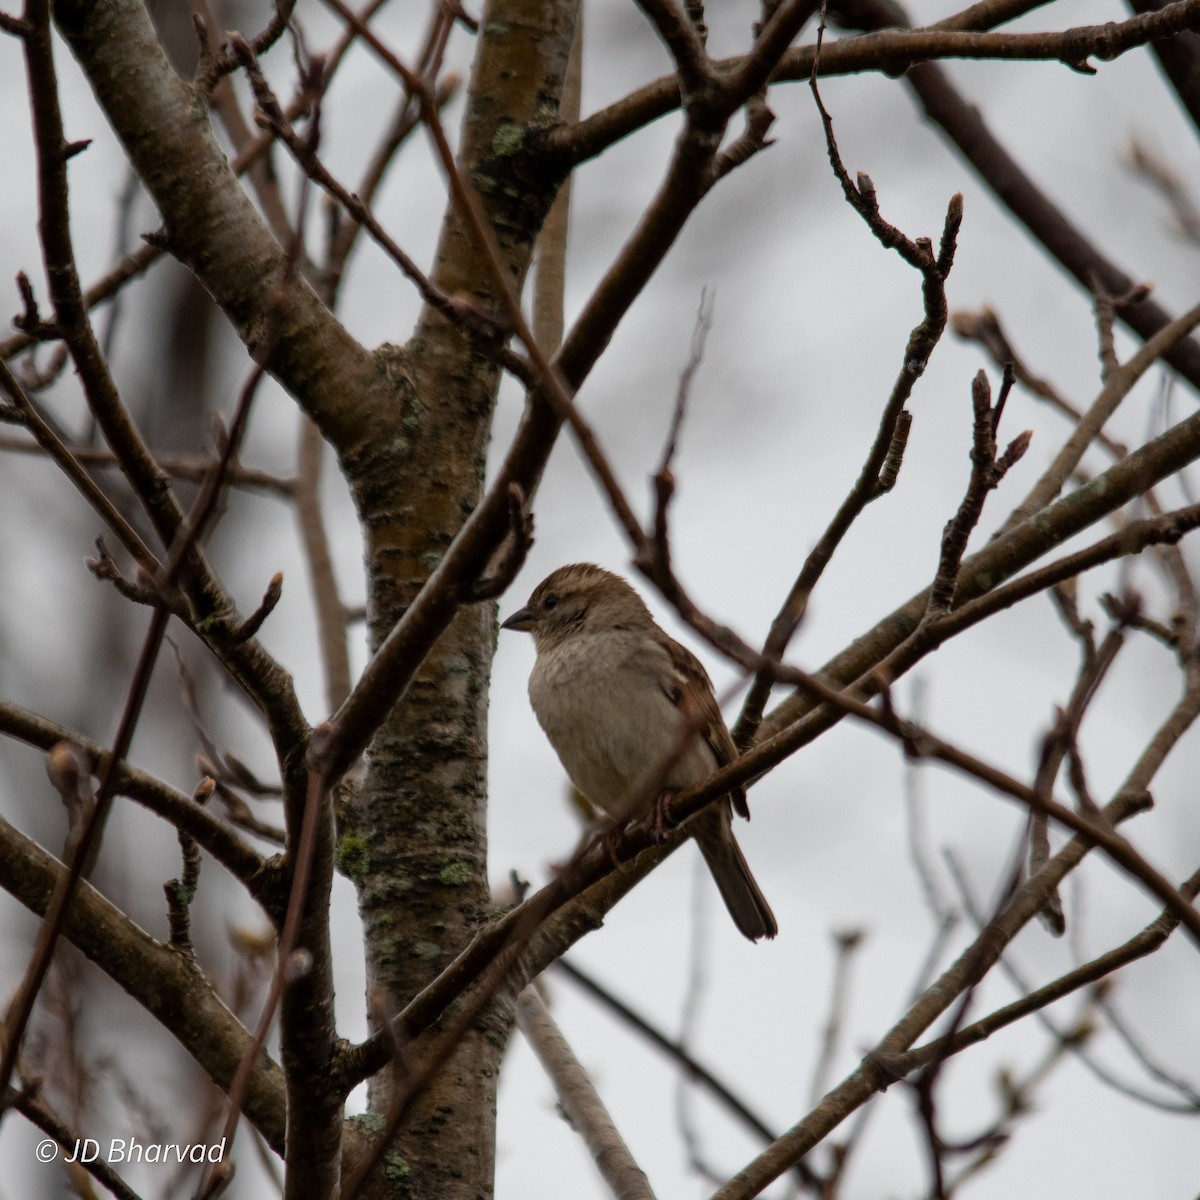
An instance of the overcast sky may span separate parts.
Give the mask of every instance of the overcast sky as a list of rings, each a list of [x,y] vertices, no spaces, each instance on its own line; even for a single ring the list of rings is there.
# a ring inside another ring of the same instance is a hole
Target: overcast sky
[[[845,203],[831,173],[807,86],[774,88],[775,145],[724,181],[704,202],[578,396],[638,510],[644,514],[703,292],[713,297],[713,321],[682,434],[672,523],[675,567],[705,610],[759,641],[804,558],[855,477],[921,311],[919,277],[879,246]],[[929,947],[934,924],[908,853],[905,768],[897,748],[872,732],[843,725],[785,764],[751,792],[753,821],[736,832],[782,927],[777,941],[750,946],[732,927],[688,846],[628,897],[571,955],[671,1034],[678,1030],[698,939],[703,985],[695,1050],[780,1131],[806,1114],[832,980],[832,933],[861,928],[841,1043],[826,1085],[839,1081],[899,1015]],[[1087,77],[1055,64],[954,63],[946,67],[995,132],[1091,239],[1176,313],[1197,302],[1200,250],[1174,233],[1167,205],[1124,165],[1135,136],[1163,156],[1200,196],[1195,134],[1145,53],[1135,52]],[[1094,319],[1082,290],[1039,252],[917,110],[902,81],[858,75],[822,85],[848,169],[872,176],[885,217],[912,236],[938,236],[949,197],[962,191],[966,210],[948,295],[954,310],[993,305],[1025,360],[1080,405],[1099,389]],[[913,396],[914,427],[897,490],[863,515],[822,581],[792,652],[795,663],[814,669],[933,578],[942,526],[958,504],[969,471],[971,377],[982,366],[999,382],[979,348],[945,336]],[[1045,1195],[1192,1197],[1196,1191],[1196,1121],[1152,1111],[1102,1085],[1080,1064],[1057,1069],[998,1161],[965,1193],[980,1200]],[[920,666],[923,721],[1019,778],[1031,779],[1040,736],[1073,684],[1078,654],[1043,597],[963,637]],[[501,633],[491,703],[491,869],[498,884],[513,870],[537,884],[571,852],[581,829],[565,801],[564,777],[526,702],[531,640]],[[550,980],[555,1012],[660,1197],[704,1197],[712,1188],[688,1171],[675,1113],[674,1075],[651,1050],[560,980]],[[77,592],[94,524],[73,512],[73,533],[29,556],[16,535],[60,489],[44,469],[0,467],[0,549],[13,565],[6,603],[44,614],[24,641],[9,622],[1,694],[44,711],[62,680],[40,676],[50,614]],[[606,1195],[527,1048],[514,1036],[502,1087],[497,1195],[528,1200],[588,1200]],[[632,229],[661,176],[677,125],[669,118],[620,144],[576,174],[568,281],[568,323]],[[231,523],[213,547],[238,597],[256,596],[276,568],[294,581],[263,637],[295,675],[310,720],[324,716],[304,574],[288,514],[276,501],[254,500],[258,536],[244,543]],[[570,440],[562,438],[536,502],[537,543],[500,611],[511,612],[555,565],[587,559],[630,575],[629,552]],[[956,896],[941,853],[951,849],[986,906],[1008,866],[1024,821],[1008,802],[931,766],[918,776],[928,848],[947,898]],[[1094,794],[1106,800],[1178,693],[1178,672],[1163,650],[1135,644],[1107,683],[1081,734]],[[1130,936],[1157,912],[1144,895],[1097,858],[1067,897],[1073,936],[1058,942],[1033,925],[1013,945],[1014,962],[1037,984]],[[1162,1062],[1200,1081],[1196,953],[1181,940],[1120,978],[1115,1000]],[[123,160],[65,52],[60,54],[68,137],[96,140],[72,165],[73,219],[85,282],[112,260],[113,204],[125,181]],[[583,107],[587,113],[669,70],[668,56],[632,4],[588,4]],[[846,1185],[847,1197],[917,1197],[928,1184],[909,1094],[897,1087],[880,1099]],[[997,1069],[1026,1070],[1046,1052],[1047,1038],[1029,1021],[958,1059],[948,1070],[940,1109],[949,1135],[972,1136],[998,1113]],[[1172,879],[1184,878],[1200,861],[1194,782],[1200,759],[1194,730],[1157,780],[1155,811],[1128,828],[1138,847]],[[329,163],[352,180],[394,85],[363,55],[352,56],[325,110]],[[342,318],[365,344],[404,341],[418,307],[411,287],[367,245],[351,266]],[[420,138],[405,149],[376,208],[381,221],[416,258],[428,263],[444,200]],[[39,278],[29,132],[11,115],[1,135],[10,181],[0,192],[0,282],[24,269]],[[1013,395],[1001,435],[1033,429],[1032,449],[991,501],[971,546],[980,546],[1051,459],[1066,426],[1024,394]],[[120,327],[114,363],[123,386],[152,386],[157,370],[152,301],[137,301]],[[337,879],[343,1033],[365,1031],[353,889]],[[257,412],[245,461],[290,471],[295,424],[288,401],[274,395]],[[760,1149],[704,1099],[693,1105],[708,1162],[728,1175]],[[331,467],[327,490],[346,599],[362,599],[361,551],[348,500]],[[1037,29],[1126,17],[1116,2],[1053,3],[1015,27]],[[1132,443],[1152,427],[1163,379],[1152,372],[1117,414],[1115,432]],[[713,54],[744,49],[756,6],[737,0],[709,12]],[[18,114],[26,87],[15,41],[0,40],[0,107]],[[379,27],[406,52],[424,30],[425,6],[395,5]],[[213,378],[214,407],[228,409],[247,360],[232,338]],[[647,595],[665,625],[704,658],[722,692],[737,676]],[[24,962],[27,920],[5,901],[14,936],[1,961],[9,981]],[[1094,1053],[1121,1078],[1145,1082],[1114,1038],[1101,1033]],[[231,720],[230,749],[269,773],[264,742]],[[0,1136],[0,1161],[26,1169],[29,1135],[7,1121]],[[504,387],[493,446],[501,454],[521,409],[521,393]],[[980,1014],[1016,994],[997,971],[974,998]],[[1096,596],[1116,584],[1111,574],[1081,587],[1084,614],[1102,620]],[[322,12],[299,6],[314,46],[332,29]],[[448,59],[466,72],[472,43],[458,31]],[[914,21],[936,21],[954,5],[913,5]],[[1136,577],[1153,604],[1163,593],[1144,564]],[[1170,397],[1177,417],[1196,401],[1182,385]],[[252,912],[231,895],[221,912],[247,922]],[[133,836],[119,814],[105,851]],[[156,224],[146,200],[135,209],[136,232]],[[905,711],[914,703],[911,676],[895,692]],[[163,921],[154,882],[144,919]],[[1077,1010],[1073,999],[1052,1013],[1064,1025]],[[154,834],[170,864],[172,835]],[[155,766],[148,738],[137,761]],[[948,955],[971,934],[960,924]]]

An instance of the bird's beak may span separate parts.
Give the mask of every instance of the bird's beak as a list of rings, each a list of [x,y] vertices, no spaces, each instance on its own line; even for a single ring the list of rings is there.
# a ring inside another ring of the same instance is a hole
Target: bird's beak
[[[535,625],[535,618],[533,612],[528,608],[522,608],[511,615],[501,623],[501,629],[510,629],[518,631],[532,631]]]

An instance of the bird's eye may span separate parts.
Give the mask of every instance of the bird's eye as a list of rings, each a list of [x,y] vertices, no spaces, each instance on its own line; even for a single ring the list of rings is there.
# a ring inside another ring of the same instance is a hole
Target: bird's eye
[[[559,602],[559,598],[555,595],[551,594],[544,599],[543,604],[543,609],[548,611],[556,607]]]

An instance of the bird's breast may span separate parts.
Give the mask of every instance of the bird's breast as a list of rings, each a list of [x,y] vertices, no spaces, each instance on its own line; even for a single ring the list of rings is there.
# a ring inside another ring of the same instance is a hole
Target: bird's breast
[[[577,637],[540,653],[528,685],[535,714],[573,783],[593,804],[606,811],[618,809],[627,795],[677,750],[686,730],[685,719],[668,697],[663,683],[669,665],[644,638],[627,638],[612,634],[601,637]],[[663,784],[679,788],[708,774],[715,764],[701,740],[694,738]]]

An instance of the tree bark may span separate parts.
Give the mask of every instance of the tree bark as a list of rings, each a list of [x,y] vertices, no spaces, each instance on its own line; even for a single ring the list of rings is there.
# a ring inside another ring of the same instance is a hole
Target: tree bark
[[[368,775],[342,835],[342,862],[353,863],[366,939],[368,982],[376,1010],[395,1012],[455,956],[491,912],[486,855],[487,689],[496,637],[495,605],[488,602],[464,608],[441,637],[402,700],[389,715],[368,753]],[[388,434],[371,438],[345,464],[366,534],[371,642],[376,647],[404,611],[482,495],[486,450],[500,376],[495,364],[439,313],[426,308],[413,338],[401,349],[382,348],[381,363],[396,387]],[[574,29],[576,0],[493,0],[483,14],[458,159],[459,169],[486,214],[512,287],[519,293],[535,242],[559,179],[522,152],[528,130],[555,119]],[[486,1013],[416,1105],[375,1179],[373,1194],[452,1198],[489,1196],[493,1184],[495,1096],[499,1065],[513,1017],[511,1005]],[[504,315],[496,275],[452,196],[444,220],[432,281],[447,295],[465,299],[487,315]],[[370,1087],[371,1109],[386,1112],[392,1092],[392,1075],[383,1071]]]

